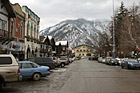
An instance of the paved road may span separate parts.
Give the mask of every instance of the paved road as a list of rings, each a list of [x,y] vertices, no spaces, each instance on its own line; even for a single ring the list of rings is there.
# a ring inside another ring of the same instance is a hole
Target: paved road
[[[82,60],[76,63],[71,66],[73,72],[70,78],[69,79],[61,89],[60,93],[129,93],[136,93],[140,92],[140,70],[131,70],[121,69],[120,67],[114,66],[110,66],[103,64],[91,61],[89,61],[85,59]]]
[[[86,59],[82,59],[80,60],[75,62],[64,68],[59,68],[55,70],[52,71],[52,73],[49,77],[45,78],[44,78],[40,81],[33,81],[29,80],[20,82],[17,82],[9,84],[8,85],[7,87],[3,89],[1,93],[140,93],[140,70],[133,70],[121,69],[120,67],[116,66],[109,66],[104,64],[98,63],[95,61],[90,61]]]

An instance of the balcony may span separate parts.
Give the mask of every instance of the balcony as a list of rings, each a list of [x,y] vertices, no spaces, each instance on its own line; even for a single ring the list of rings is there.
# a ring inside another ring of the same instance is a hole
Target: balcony
[[[5,30],[0,29],[0,40],[2,43],[2,44],[6,43],[7,45],[13,38],[12,35],[12,33]],[[8,42],[8,43],[7,43],[7,42]]]
[[[41,43],[37,38],[37,44],[40,44]]]
[[[34,43],[37,43],[38,42],[37,39],[34,39]]]
[[[30,36],[28,35],[24,37],[27,38],[27,41],[30,41]]]
[[[47,53],[49,51],[46,49],[40,49],[40,53]]]
[[[24,42],[24,38],[19,38],[20,43],[21,42]]]
[[[32,36],[30,39],[31,39],[31,42],[35,41],[34,40]]]

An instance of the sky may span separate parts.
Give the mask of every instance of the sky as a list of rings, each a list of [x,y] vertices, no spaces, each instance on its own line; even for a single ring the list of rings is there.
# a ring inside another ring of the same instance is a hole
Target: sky
[[[10,0],[11,4],[18,3],[22,6],[25,5],[27,6],[35,13],[40,17],[40,30],[42,30],[48,27],[53,26],[56,24],[57,24],[62,21],[70,19],[75,20],[73,19],[83,18],[88,20],[103,19],[111,19],[111,17],[113,14],[113,0]],[[122,1],[124,2],[125,7],[130,7],[134,4],[140,5],[140,0],[118,0],[114,0],[114,7],[116,10],[119,6],[120,7]]]

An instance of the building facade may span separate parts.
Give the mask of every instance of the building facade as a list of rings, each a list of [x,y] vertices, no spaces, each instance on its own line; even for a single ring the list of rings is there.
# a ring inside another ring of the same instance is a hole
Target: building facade
[[[68,46],[69,48],[68,43],[68,41],[57,41],[55,42],[56,50],[56,56],[60,57],[58,56],[65,56],[63,55],[68,56],[69,52],[68,54],[69,51]]]
[[[93,47],[86,45],[82,45],[78,46],[74,48],[75,50],[75,54],[76,58],[78,56],[93,56]]]
[[[31,57],[36,57],[40,55],[39,52],[40,54],[39,50],[40,52],[39,48],[40,50],[39,39],[39,32],[40,18],[30,9],[26,6],[24,6],[23,5],[22,10],[25,14],[25,59]]]
[[[56,53],[55,48],[56,50],[55,46],[55,42],[53,37],[51,36],[40,36],[40,56],[43,57],[48,57],[55,56]]]
[[[12,33],[8,31],[8,20],[11,18],[15,18],[16,17],[14,9],[12,7],[11,2],[10,4],[9,0],[0,0],[0,7],[1,5],[0,12],[0,53],[3,54],[7,54],[10,49],[10,45],[9,42],[12,41],[13,37],[12,39]]]
[[[10,40],[9,47],[10,45],[10,50],[8,52],[12,54],[19,60],[24,60],[25,52],[24,53],[25,49],[24,37],[25,35],[25,15],[21,8],[21,6],[17,3],[15,4],[12,5],[12,6],[14,10],[16,13],[16,18],[10,18],[8,26],[8,31],[12,34],[12,38],[13,38],[11,42]]]

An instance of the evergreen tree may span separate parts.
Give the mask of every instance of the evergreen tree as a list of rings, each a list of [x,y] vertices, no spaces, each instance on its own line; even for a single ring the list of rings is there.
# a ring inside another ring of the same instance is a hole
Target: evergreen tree
[[[123,21],[123,19],[128,13],[127,7],[126,9],[123,2],[121,2],[121,5],[118,12],[115,17],[115,41],[117,52],[117,54],[120,48],[120,41],[121,31],[123,27],[123,23],[122,25]]]

